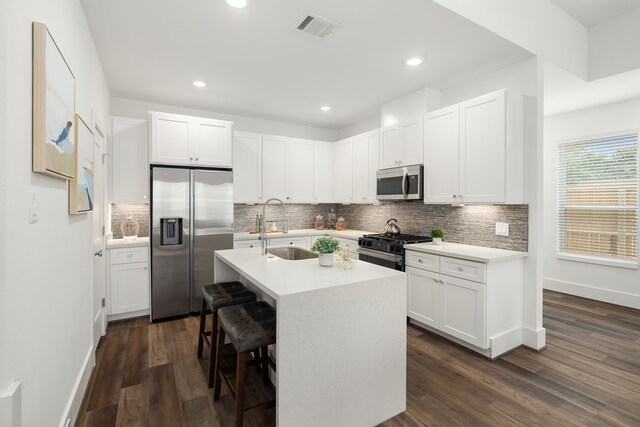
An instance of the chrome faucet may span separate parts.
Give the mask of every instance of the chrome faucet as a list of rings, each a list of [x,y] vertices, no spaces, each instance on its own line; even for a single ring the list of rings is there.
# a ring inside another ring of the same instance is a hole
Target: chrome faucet
[[[275,220],[270,220],[270,222],[283,222],[283,233],[286,234],[288,233],[288,226],[286,214],[286,207],[285,203],[281,200],[277,198],[270,198],[263,203],[263,208],[262,221],[260,233],[261,247],[261,254],[266,256],[267,252],[266,224],[267,223],[265,211],[266,209],[266,205],[273,201],[278,202],[282,205],[283,209],[283,219]]]

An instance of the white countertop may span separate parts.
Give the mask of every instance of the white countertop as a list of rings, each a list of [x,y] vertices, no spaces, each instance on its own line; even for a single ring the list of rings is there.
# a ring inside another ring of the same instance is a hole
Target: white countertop
[[[111,248],[138,247],[147,246],[149,245],[149,237],[137,237],[139,238],[128,240],[130,239],[107,239],[106,248]]]
[[[419,243],[406,245],[404,249],[408,250],[458,258],[487,263],[527,257],[529,253],[525,252],[514,251],[492,248],[445,242],[440,245],[436,245],[432,243]]]
[[[273,298],[277,300],[281,296],[301,293],[379,279],[391,278],[404,275],[406,273],[360,261],[356,261],[355,265],[349,270],[345,270],[336,264],[332,267],[320,267],[318,259],[298,260],[288,260],[260,255],[260,248],[247,248],[245,249],[217,250],[215,255],[258,286]]]
[[[340,237],[350,239],[357,239],[366,234],[373,234],[373,232],[358,230],[345,230],[343,231],[331,230],[299,229],[291,230],[286,234],[281,232],[267,233],[267,237],[271,238],[284,237],[307,236],[319,236],[328,235],[334,237]],[[241,232],[243,233],[234,233],[234,240],[245,240],[258,239],[260,233]]]

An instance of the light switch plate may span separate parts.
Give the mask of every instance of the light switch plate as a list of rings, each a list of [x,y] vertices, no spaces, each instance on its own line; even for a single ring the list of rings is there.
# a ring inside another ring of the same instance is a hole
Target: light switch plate
[[[496,225],[495,234],[499,236],[509,236],[509,224],[507,223],[496,223]]]
[[[38,221],[38,209],[36,192],[34,191],[30,191],[29,194],[29,223],[34,223]]]

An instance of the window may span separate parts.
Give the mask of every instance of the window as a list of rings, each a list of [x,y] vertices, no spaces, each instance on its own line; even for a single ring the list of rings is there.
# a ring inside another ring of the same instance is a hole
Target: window
[[[584,260],[594,262],[610,260],[637,266],[638,222],[638,133],[626,133],[584,140],[561,142],[558,148],[558,255],[577,255],[574,259],[584,257]]]

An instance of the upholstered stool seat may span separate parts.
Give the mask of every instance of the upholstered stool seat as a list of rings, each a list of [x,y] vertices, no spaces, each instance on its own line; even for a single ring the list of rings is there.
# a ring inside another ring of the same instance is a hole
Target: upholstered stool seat
[[[257,300],[255,293],[249,290],[241,283],[236,281],[201,286],[202,304],[200,316],[200,321],[197,358],[202,357],[204,341],[210,348],[210,359],[208,381],[209,387],[213,387],[215,361],[218,325],[217,319],[218,317],[217,313],[219,309],[230,306],[253,302]],[[210,330],[206,331],[206,317],[207,311],[211,311],[212,315],[212,326]],[[210,342],[208,337],[211,337]]]
[[[265,382],[269,383],[268,372],[271,365],[275,370],[275,365],[268,356],[268,346],[276,343],[276,310],[266,302],[262,301],[220,308],[218,312],[218,322],[219,326],[215,373],[214,400],[220,399],[221,385],[223,379],[230,393],[235,398],[235,426],[242,426],[243,422],[244,402],[244,390],[247,361],[250,353],[260,349],[260,361]],[[236,371],[236,383],[234,388],[227,376],[222,371],[223,353],[222,348],[225,338],[226,334],[237,352]],[[248,409],[271,406],[275,405],[275,399],[267,401]]]

